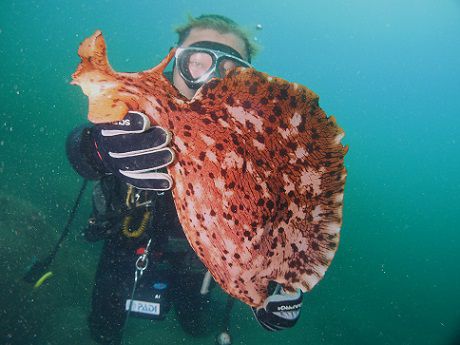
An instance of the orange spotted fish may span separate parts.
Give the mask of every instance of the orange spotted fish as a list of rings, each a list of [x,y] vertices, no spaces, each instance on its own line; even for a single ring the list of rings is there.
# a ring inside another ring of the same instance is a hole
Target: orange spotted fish
[[[175,182],[173,194],[180,221],[190,244],[216,280],[226,292],[252,306],[260,306],[267,296],[268,281],[278,281],[287,292],[299,289],[305,292],[313,288],[324,275],[337,249],[342,219],[343,196],[346,173],[343,160],[348,148],[340,144],[344,133],[332,116],[328,117],[318,105],[318,96],[304,86],[267,75],[250,68],[234,68],[222,79],[213,79],[201,88],[192,100],[185,99],[163,75],[163,71],[175,54],[173,49],[160,64],[152,69],[137,73],[118,73],[111,68],[107,59],[105,43],[101,32],[97,31],[83,42],[77,52],[82,60],[73,76],[73,84],[78,84],[89,98],[89,120],[98,123],[122,120],[128,110],[142,111],[149,116],[151,123],[167,129],[174,134],[173,145],[177,159],[168,169]]]

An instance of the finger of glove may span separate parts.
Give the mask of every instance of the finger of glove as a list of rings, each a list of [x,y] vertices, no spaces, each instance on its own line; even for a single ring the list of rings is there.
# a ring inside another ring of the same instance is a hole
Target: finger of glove
[[[291,292],[285,291],[281,286],[281,288],[278,292],[279,295],[283,296],[288,300],[295,300],[302,299],[303,294],[301,289],[296,289],[295,292]]]
[[[295,302],[297,303],[302,301],[303,295],[301,290],[297,289],[295,293],[286,292],[284,289],[280,288],[280,289],[275,291],[275,292],[266,298],[265,304],[268,302]]]
[[[265,300],[263,305],[257,309],[263,309],[268,312],[289,311],[296,310],[300,309],[302,305],[303,295],[299,288],[295,294],[289,294],[284,292],[284,290],[281,290],[277,293],[270,296]]]
[[[133,133],[107,137],[100,137],[99,146],[107,152],[113,157],[117,155],[127,157],[145,153],[146,152],[162,148],[168,145],[171,140],[171,133],[160,127],[153,127],[145,132],[139,133]]]
[[[174,152],[170,147],[166,147],[161,149],[148,151],[127,156],[121,155],[114,155],[111,153],[108,154],[113,158],[112,165],[120,170],[125,171],[138,172],[136,173],[146,172],[162,168],[169,165],[173,162],[174,158]]]
[[[263,328],[269,331],[277,331],[292,327],[296,322],[290,322],[286,320],[281,319],[273,313],[268,313],[263,309],[257,311],[254,307],[253,312],[256,319]]]
[[[275,315],[271,315],[267,320],[259,320],[260,324],[266,329],[272,331],[277,331],[291,328],[297,323],[298,319],[298,318],[291,320],[286,319],[277,317]]]
[[[133,133],[140,133],[145,131],[150,128],[150,121],[148,117],[144,114],[140,112],[134,111],[129,111],[125,117],[121,120],[116,122],[101,124],[96,126],[100,131],[102,136],[107,137],[115,136]]]
[[[162,191],[166,191],[171,189],[173,182],[172,178],[167,174],[163,173],[151,172],[142,172],[144,173],[125,171],[119,171],[119,175],[120,179],[129,184],[139,189],[147,190]]]

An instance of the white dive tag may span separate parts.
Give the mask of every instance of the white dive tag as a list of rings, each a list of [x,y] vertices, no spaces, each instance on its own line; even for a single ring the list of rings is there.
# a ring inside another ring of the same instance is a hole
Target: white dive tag
[[[131,299],[127,299],[129,300],[126,300],[125,310],[128,311],[131,306],[131,311],[141,313],[153,315],[160,315],[160,304],[158,303],[153,303],[144,301],[134,300],[133,300],[131,305]]]

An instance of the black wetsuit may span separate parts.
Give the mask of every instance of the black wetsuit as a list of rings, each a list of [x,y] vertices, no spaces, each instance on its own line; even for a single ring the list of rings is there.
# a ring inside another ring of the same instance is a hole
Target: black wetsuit
[[[97,342],[103,344],[121,344],[122,330],[127,314],[125,310],[126,300],[130,298],[134,282],[135,264],[139,256],[139,248],[145,248],[150,238],[149,264],[139,282],[138,290],[160,281],[168,284],[168,294],[182,328],[191,335],[198,336],[211,330],[207,308],[210,306],[207,295],[201,295],[200,290],[206,270],[188,243],[179,222],[171,192],[157,192],[140,190],[133,188],[130,192],[134,201],[148,206],[134,207],[135,202],[127,208],[126,201],[129,187],[114,176],[101,174],[88,157],[88,128],[75,130],[69,137],[67,144],[67,153],[72,166],[85,178],[98,179],[93,191],[93,211],[84,237],[89,241],[105,240],[95,279],[92,298],[92,309],[89,318],[89,325],[92,337]],[[137,237],[127,237],[123,232],[123,228],[129,233],[138,230],[146,212],[150,213],[143,232]]]

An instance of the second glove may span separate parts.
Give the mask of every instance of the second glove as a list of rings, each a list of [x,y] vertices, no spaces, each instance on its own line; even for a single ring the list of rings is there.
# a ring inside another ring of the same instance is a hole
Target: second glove
[[[252,308],[254,314],[257,320],[263,328],[270,331],[274,331],[286,329],[293,327],[297,322],[299,318],[302,305],[303,296],[300,289],[294,294],[285,293],[280,284],[274,284],[274,290],[266,300],[262,306],[258,308]]]

